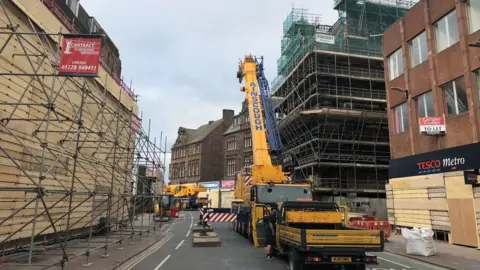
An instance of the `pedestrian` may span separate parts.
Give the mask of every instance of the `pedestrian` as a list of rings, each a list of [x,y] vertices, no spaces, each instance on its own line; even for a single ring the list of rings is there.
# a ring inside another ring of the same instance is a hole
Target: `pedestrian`
[[[263,218],[264,222],[265,227],[266,225],[267,235],[266,244],[267,256],[266,258],[270,260],[273,256],[274,254],[274,250],[273,246],[275,245],[276,239],[275,235],[276,230],[276,226],[277,212],[275,208],[272,208],[270,215],[266,216]]]

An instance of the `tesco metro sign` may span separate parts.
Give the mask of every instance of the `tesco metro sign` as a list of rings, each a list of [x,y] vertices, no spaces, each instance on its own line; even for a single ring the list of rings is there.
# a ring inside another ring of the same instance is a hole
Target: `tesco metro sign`
[[[419,175],[424,175],[457,171],[480,169],[480,158],[478,158],[478,153],[480,153],[480,143],[473,143],[434,151],[404,157],[390,160],[389,169],[389,178],[398,178]]]

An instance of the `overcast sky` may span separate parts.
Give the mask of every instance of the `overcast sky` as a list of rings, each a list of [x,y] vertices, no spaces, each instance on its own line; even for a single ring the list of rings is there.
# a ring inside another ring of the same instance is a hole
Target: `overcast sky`
[[[95,17],[119,49],[122,62],[122,74],[127,81],[133,80],[133,88],[139,96],[139,110],[143,112],[143,127],[147,128],[149,118],[152,122],[151,137],[159,139],[161,132],[168,137],[167,144],[168,151],[176,138],[178,127],[195,128],[212,120],[221,118],[223,109],[232,109],[239,112],[244,95],[240,90],[236,75],[238,60],[248,53],[265,57],[266,74],[270,82],[276,77],[276,62],[280,55],[280,46],[283,22],[293,6],[307,8],[309,12],[322,15],[322,23],[331,24],[336,21],[337,13],[332,7],[333,0],[244,0],[240,1],[226,0],[178,0],[174,1],[156,0],[117,0],[113,1],[81,0],[80,2],[90,15]],[[215,182],[220,179],[208,179]],[[167,170],[169,158],[167,154]]]

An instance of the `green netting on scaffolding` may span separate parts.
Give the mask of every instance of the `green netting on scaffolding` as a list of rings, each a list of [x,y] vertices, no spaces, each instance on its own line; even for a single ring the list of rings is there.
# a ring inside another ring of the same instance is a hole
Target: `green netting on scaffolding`
[[[283,23],[283,37],[281,43],[281,55],[277,62],[277,69],[278,77],[272,84],[272,88],[279,86],[283,77],[287,76],[308,53],[314,50],[323,50],[371,56],[382,57],[382,34],[387,28],[400,18],[418,1],[396,0],[334,0],[334,7],[338,12],[340,18],[332,25],[321,25],[321,15],[311,14],[305,9],[293,9]]]

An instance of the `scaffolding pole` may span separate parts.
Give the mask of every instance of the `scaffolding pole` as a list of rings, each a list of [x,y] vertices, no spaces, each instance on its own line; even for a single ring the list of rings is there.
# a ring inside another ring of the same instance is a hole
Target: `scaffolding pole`
[[[150,135],[150,119],[147,132],[133,119],[139,119],[133,107],[128,108],[122,101],[130,97],[124,93],[112,93],[108,87],[106,74],[101,85],[95,78],[59,76],[57,70],[62,34],[46,34],[9,1],[0,0],[0,22],[7,26],[0,33],[0,115],[0,206],[0,244],[2,248],[1,263],[3,267],[30,266],[40,266],[43,270],[55,266],[65,269],[69,261],[84,255],[86,260],[84,266],[92,265],[90,258],[92,251],[103,249],[103,255],[108,256],[110,247],[117,243],[117,249],[122,249],[126,239],[133,243],[135,235],[157,233],[152,208],[154,202],[160,199],[157,191],[164,180],[166,153],[166,138],[159,137],[159,146]],[[46,246],[61,251],[53,261],[41,262],[42,253],[38,248]],[[73,245],[70,240],[84,238],[87,244],[80,247]],[[140,233],[136,230],[136,218],[141,218]],[[143,186],[143,192],[134,189]],[[138,196],[142,202],[136,206]],[[103,237],[100,241],[96,238],[99,234]]]

